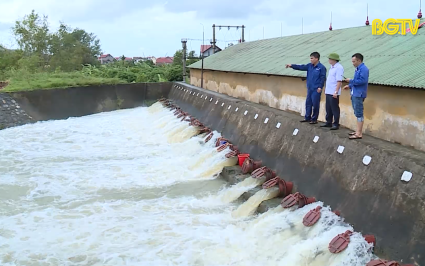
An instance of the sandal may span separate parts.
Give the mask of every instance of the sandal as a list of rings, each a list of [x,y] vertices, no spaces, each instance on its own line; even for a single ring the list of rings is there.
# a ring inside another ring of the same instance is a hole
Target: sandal
[[[360,137],[354,134],[355,135],[352,135],[348,138],[351,139],[362,139],[362,137]]]
[[[348,135],[352,136],[356,134],[356,132],[350,132],[352,133],[348,133]]]

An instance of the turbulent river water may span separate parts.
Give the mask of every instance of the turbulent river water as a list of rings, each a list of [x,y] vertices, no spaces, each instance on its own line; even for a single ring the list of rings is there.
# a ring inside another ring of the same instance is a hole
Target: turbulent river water
[[[328,251],[328,243],[337,235],[353,228],[346,224],[320,201],[300,209],[288,210],[278,206],[261,215],[255,214],[255,209],[261,201],[275,196],[275,190],[260,191],[244,203],[237,198],[244,192],[260,184],[250,177],[231,188],[219,175],[223,167],[235,164],[235,159],[225,159],[226,151],[217,152],[214,143],[219,135],[216,131],[211,141],[204,143],[205,135],[198,135],[194,128],[176,118],[171,111],[157,103],[152,106],[111,112],[64,120],[41,122],[0,131],[0,265],[23,265],[27,266],[68,265],[82,266],[91,265],[144,265],[149,266],[188,265],[245,265],[325,266],[340,265],[363,266],[373,258],[370,247],[359,233],[353,233],[348,249],[337,255]],[[306,227],[301,223],[305,213],[318,206],[323,206],[321,219],[313,227]]]

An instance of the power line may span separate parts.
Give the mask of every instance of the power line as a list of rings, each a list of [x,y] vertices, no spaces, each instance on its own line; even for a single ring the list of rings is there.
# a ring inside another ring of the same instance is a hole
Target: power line
[[[237,40],[227,40],[229,41],[224,40],[220,40],[216,39],[217,42],[226,42],[239,41],[239,39]],[[196,39],[184,38],[182,40],[198,41],[204,41],[201,39]]]

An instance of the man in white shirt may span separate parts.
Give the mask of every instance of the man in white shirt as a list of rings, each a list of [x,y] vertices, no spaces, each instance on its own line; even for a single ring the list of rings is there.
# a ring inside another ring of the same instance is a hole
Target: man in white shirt
[[[326,97],[326,123],[320,127],[328,127],[332,130],[336,130],[339,129],[340,110],[339,105],[339,97],[341,93],[341,88],[343,79],[344,71],[343,66],[339,63],[340,59],[339,55],[335,53],[332,53],[328,56],[331,67],[326,81],[326,87],[325,91]]]

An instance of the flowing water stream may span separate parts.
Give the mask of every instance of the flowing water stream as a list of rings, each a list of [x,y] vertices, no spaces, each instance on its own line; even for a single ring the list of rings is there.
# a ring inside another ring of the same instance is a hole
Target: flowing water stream
[[[172,112],[157,103],[152,106],[111,112],[64,120],[43,122],[7,129],[0,132],[0,265],[44,266],[53,265],[87,266],[92,265],[144,265],[148,266],[189,265],[241,265],[330,266],[337,265],[364,266],[373,257],[366,242],[358,232],[353,235],[349,247],[339,255],[328,252],[328,244],[336,235],[354,229],[347,225],[325,205],[322,210],[322,217],[314,227],[304,227],[301,220],[308,211],[324,204],[319,202],[297,209],[288,210],[278,206],[261,215],[252,214],[261,201],[274,197],[277,191],[272,189],[260,191],[243,204],[238,198],[243,192],[262,184],[263,180],[249,179],[230,188],[218,175],[224,166],[235,165],[235,158],[225,159],[227,151],[217,152],[214,143],[219,134],[215,132],[213,139],[205,144],[194,128],[176,118]]]

